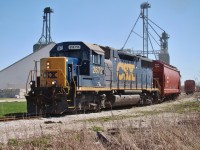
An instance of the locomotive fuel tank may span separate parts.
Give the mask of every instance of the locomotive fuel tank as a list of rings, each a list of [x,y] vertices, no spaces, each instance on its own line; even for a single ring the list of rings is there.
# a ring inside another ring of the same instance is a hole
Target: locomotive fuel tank
[[[114,102],[113,107],[118,106],[134,105],[138,104],[140,100],[140,95],[114,95],[113,99],[114,97]]]

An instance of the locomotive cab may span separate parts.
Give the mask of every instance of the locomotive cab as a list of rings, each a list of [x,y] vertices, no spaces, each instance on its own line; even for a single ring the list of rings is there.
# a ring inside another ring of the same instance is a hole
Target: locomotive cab
[[[81,42],[64,42],[56,45],[50,52],[50,56],[53,57],[65,57],[72,62],[77,58],[76,67],[73,63],[73,67],[72,71],[73,75],[77,73],[78,76],[74,78],[75,82],[77,83],[77,87],[83,89],[90,87],[102,87],[105,85],[104,80],[102,80],[104,73],[104,52],[99,46],[85,43]],[[68,70],[70,70],[72,64],[71,65],[68,61]],[[67,78],[69,82],[71,76],[69,73],[70,71],[68,73],[68,78]]]
[[[50,52],[50,57],[40,59],[40,81],[39,79],[40,86],[35,86],[31,85],[31,91],[26,95],[27,103],[27,107],[28,113],[43,113],[47,113],[60,114],[71,109],[75,109],[80,102],[80,97],[79,97],[77,101],[77,93],[85,93],[86,99],[81,99],[83,102],[92,94],[87,94],[86,90],[98,87],[103,87],[105,83],[104,82],[104,52],[98,46],[81,42],[64,42],[56,45]],[[35,83],[35,81],[31,81],[31,83]]]

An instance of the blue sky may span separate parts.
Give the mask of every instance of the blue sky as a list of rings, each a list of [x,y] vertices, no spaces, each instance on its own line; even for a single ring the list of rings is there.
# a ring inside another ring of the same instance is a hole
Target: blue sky
[[[93,43],[106,46],[110,46],[119,49],[122,47],[136,20],[140,12],[140,4],[146,1],[144,0],[0,0],[0,7],[0,70],[1,70],[26,56],[32,52],[33,46],[40,38],[42,31],[42,23],[43,9],[46,7],[51,7],[54,11],[51,18],[52,22],[51,26],[52,38],[54,42],[73,41],[83,41],[89,43]],[[200,50],[199,46],[200,42],[200,0],[147,0],[151,5],[149,12],[149,18],[165,30],[170,35],[169,46],[170,62],[180,70],[182,77],[182,82],[187,79],[195,79],[200,82],[200,66],[199,59]],[[125,48],[138,49],[142,49],[142,41],[136,34],[132,34]],[[142,35],[141,26],[142,28],[142,20],[140,19],[134,31]],[[160,35],[161,31],[157,28],[155,28]],[[155,49],[160,49],[155,46]]]

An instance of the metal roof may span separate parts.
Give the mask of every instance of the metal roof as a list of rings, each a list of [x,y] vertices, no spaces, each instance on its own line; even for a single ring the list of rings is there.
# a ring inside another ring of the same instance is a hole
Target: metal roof
[[[87,47],[94,51],[98,54],[104,55],[104,50],[100,48],[100,46],[93,44],[84,43]]]

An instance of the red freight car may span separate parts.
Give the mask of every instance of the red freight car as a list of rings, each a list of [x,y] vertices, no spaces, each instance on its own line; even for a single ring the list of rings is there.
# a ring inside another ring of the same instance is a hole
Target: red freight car
[[[184,90],[186,94],[193,94],[195,91],[195,81],[193,80],[186,80],[184,83]]]
[[[158,87],[160,89],[161,95],[161,100],[169,99],[173,99],[177,97],[181,93],[181,89],[180,78],[181,78],[180,71],[178,71],[176,67],[170,65],[160,61],[156,60],[154,60],[153,63],[153,70],[154,86]]]

